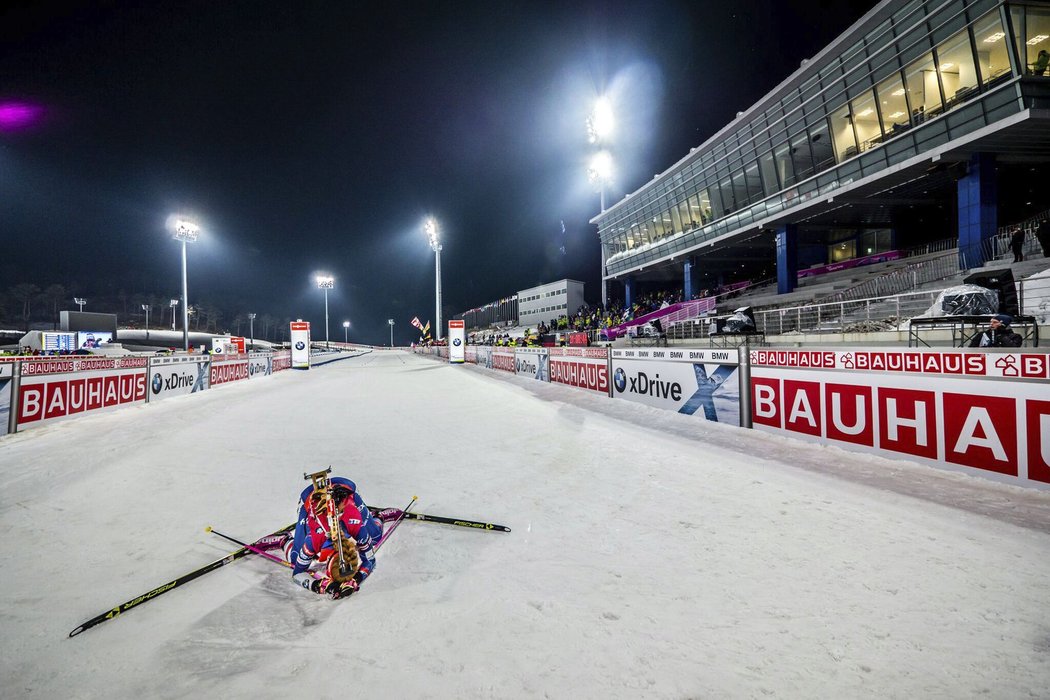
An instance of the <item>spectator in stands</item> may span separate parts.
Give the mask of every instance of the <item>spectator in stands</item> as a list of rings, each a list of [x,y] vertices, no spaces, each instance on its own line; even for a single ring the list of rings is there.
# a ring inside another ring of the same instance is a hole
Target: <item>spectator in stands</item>
[[[1043,251],[1044,257],[1050,257],[1050,218],[1041,222],[1036,231],[1035,235]]]
[[[992,317],[989,323],[989,328],[976,336],[970,341],[969,348],[1001,348],[1020,347],[1023,341],[1022,337],[1011,330],[1012,317],[1006,314],[999,314]]]
[[[1010,240],[1010,246],[1014,256],[1013,261],[1015,263],[1023,261],[1023,249],[1026,233],[1023,228],[1019,228],[1012,236]]]
[[[1034,75],[1041,76],[1045,73],[1050,62],[1050,52],[1045,50],[1041,50],[1038,55],[1036,60],[1032,65]]]

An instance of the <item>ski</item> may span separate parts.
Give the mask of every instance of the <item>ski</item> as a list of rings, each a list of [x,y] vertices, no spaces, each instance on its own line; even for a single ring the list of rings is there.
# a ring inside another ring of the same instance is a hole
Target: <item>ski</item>
[[[438,516],[421,513],[410,512],[405,514],[404,518],[407,520],[425,521],[483,530],[506,532],[511,532],[510,528],[503,525],[485,522],[454,518]],[[374,515],[385,508],[370,506],[370,509]]]
[[[179,577],[152,590],[117,606],[81,624],[69,633],[69,637],[75,636],[107,620],[114,618],[127,611],[143,603],[153,599],[173,589],[249,554],[251,550],[247,547],[243,547],[238,550],[212,563]],[[271,534],[270,536],[284,533],[289,531],[294,527],[293,523]]]

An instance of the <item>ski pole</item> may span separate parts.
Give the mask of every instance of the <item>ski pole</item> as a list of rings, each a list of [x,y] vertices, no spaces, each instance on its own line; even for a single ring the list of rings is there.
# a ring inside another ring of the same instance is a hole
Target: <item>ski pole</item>
[[[232,537],[215,530],[211,526],[207,526],[204,531],[217,535],[243,547],[248,550],[288,568],[292,568],[291,564],[283,559],[258,548],[250,544],[245,543]]]
[[[408,505],[403,509],[401,514],[388,531],[385,532],[381,537],[373,551],[377,551],[404,519],[417,500],[417,496],[414,494]]]
[[[185,584],[203,575],[228,564],[247,555],[249,551],[246,546],[218,560],[175,579],[139,596],[114,607],[81,624],[69,633],[69,637],[77,636],[84,631],[115,617],[139,605],[155,598],[175,588]],[[294,528],[294,523],[271,534],[275,535],[285,533]]]

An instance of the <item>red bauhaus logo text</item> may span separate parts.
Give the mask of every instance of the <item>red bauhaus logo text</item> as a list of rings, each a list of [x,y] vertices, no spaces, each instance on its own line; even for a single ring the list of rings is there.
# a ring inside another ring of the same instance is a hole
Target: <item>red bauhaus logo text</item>
[[[1020,454],[1028,454],[1028,478],[1050,483],[1050,402],[1021,397],[915,389],[761,377],[752,377],[752,419],[755,424],[846,443],[1015,476],[1019,475]],[[1018,415],[1026,417],[1021,426]]]
[[[146,375],[142,373],[129,373],[26,384],[21,387],[19,394],[19,424],[63,417],[83,412],[129,403],[144,401],[146,396]]]

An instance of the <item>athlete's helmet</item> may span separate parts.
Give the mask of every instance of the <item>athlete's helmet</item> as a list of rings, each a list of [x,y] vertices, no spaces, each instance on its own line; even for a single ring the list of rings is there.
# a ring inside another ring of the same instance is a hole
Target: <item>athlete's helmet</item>
[[[310,496],[309,501],[309,509],[315,516],[319,518],[327,514],[329,500],[327,492],[315,490]],[[344,507],[347,500],[351,497],[352,493],[349,488],[341,484],[336,484],[331,489],[331,500],[335,505],[336,513],[342,513]]]

